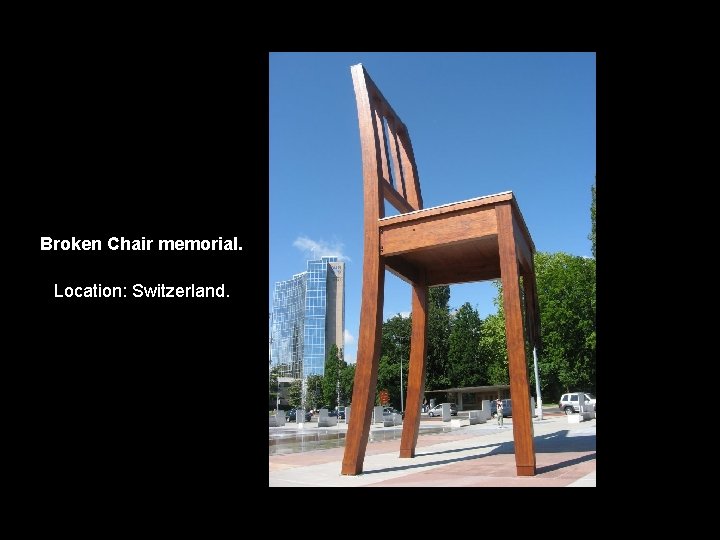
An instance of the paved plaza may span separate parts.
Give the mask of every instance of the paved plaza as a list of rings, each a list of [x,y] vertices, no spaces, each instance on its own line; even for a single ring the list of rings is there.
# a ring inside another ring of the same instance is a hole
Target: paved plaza
[[[596,443],[596,419],[571,424],[565,415],[553,415],[533,420],[537,475],[531,477],[516,477],[512,423],[512,418],[505,419],[503,428],[499,428],[495,419],[477,425],[451,428],[447,422],[422,418],[415,459],[400,459],[399,454],[401,426],[372,429],[364,463],[364,472],[356,476],[344,476],[340,474],[344,449],[343,436],[347,426],[343,423],[330,428],[317,428],[317,424],[307,422],[301,431],[292,423],[283,428],[269,428],[272,436],[274,430],[302,432],[301,437],[316,437],[321,429],[328,439],[336,438],[339,444],[331,448],[285,453],[279,447],[269,458],[269,486],[274,487],[333,486],[339,487],[384,486],[506,487],[595,487]]]

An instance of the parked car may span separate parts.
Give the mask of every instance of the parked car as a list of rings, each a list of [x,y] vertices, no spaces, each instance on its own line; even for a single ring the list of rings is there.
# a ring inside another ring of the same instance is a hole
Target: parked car
[[[287,411],[286,412],[286,422],[296,422],[296,416],[297,410],[295,409],[291,409]],[[310,421],[312,417],[312,413],[308,411],[306,412],[305,413],[305,421]]]
[[[342,407],[338,407],[336,414],[338,418],[344,420],[345,418],[346,411],[344,406],[340,406]]]
[[[428,414],[431,417],[438,416],[442,416],[443,409],[442,404],[439,404],[430,410]],[[451,412],[450,410],[451,416],[457,416],[458,410],[456,404],[452,403],[450,405]]]
[[[503,413],[503,417],[512,417],[512,403],[511,399],[503,399],[501,401],[503,405],[502,411]],[[491,400],[490,405],[490,411],[492,418],[497,418],[497,405],[496,400]]]
[[[562,395],[558,404],[558,407],[568,415],[575,413],[580,412],[579,392],[571,392]],[[585,397],[586,409],[589,405],[593,411],[596,411],[596,399],[591,393],[584,392]]]

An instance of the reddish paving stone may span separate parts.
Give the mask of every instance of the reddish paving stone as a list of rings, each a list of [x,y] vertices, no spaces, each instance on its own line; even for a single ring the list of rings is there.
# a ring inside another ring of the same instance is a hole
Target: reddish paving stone
[[[514,454],[492,454],[481,456],[472,460],[466,460],[371,484],[365,487],[382,487],[403,486],[407,487],[430,486],[461,487],[563,487],[581,478],[595,470],[595,458],[587,458],[595,452],[570,452],[566,453],[558,453],[536,454],[536,475],[532,477],[516,477]]]

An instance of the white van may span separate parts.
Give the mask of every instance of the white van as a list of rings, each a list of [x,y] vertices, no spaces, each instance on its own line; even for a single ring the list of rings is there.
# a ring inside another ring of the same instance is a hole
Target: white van
[[[562,395],[559,402],[558,407],[568,415],[575,413],[580,412],[579,393],[577,392],[570,392]],[[588,411],[588,404],[594,412],[596,409],[596,399],[591,393],[584,392],[585,398],[585,407]]]

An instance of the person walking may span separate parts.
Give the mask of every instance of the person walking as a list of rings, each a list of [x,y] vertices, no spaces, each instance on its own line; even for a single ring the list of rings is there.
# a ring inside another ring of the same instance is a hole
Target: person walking
[[[501,399],[497,399],[496,402],[497,418],[497,422],[499,427],[503,427],[503,404]]]

